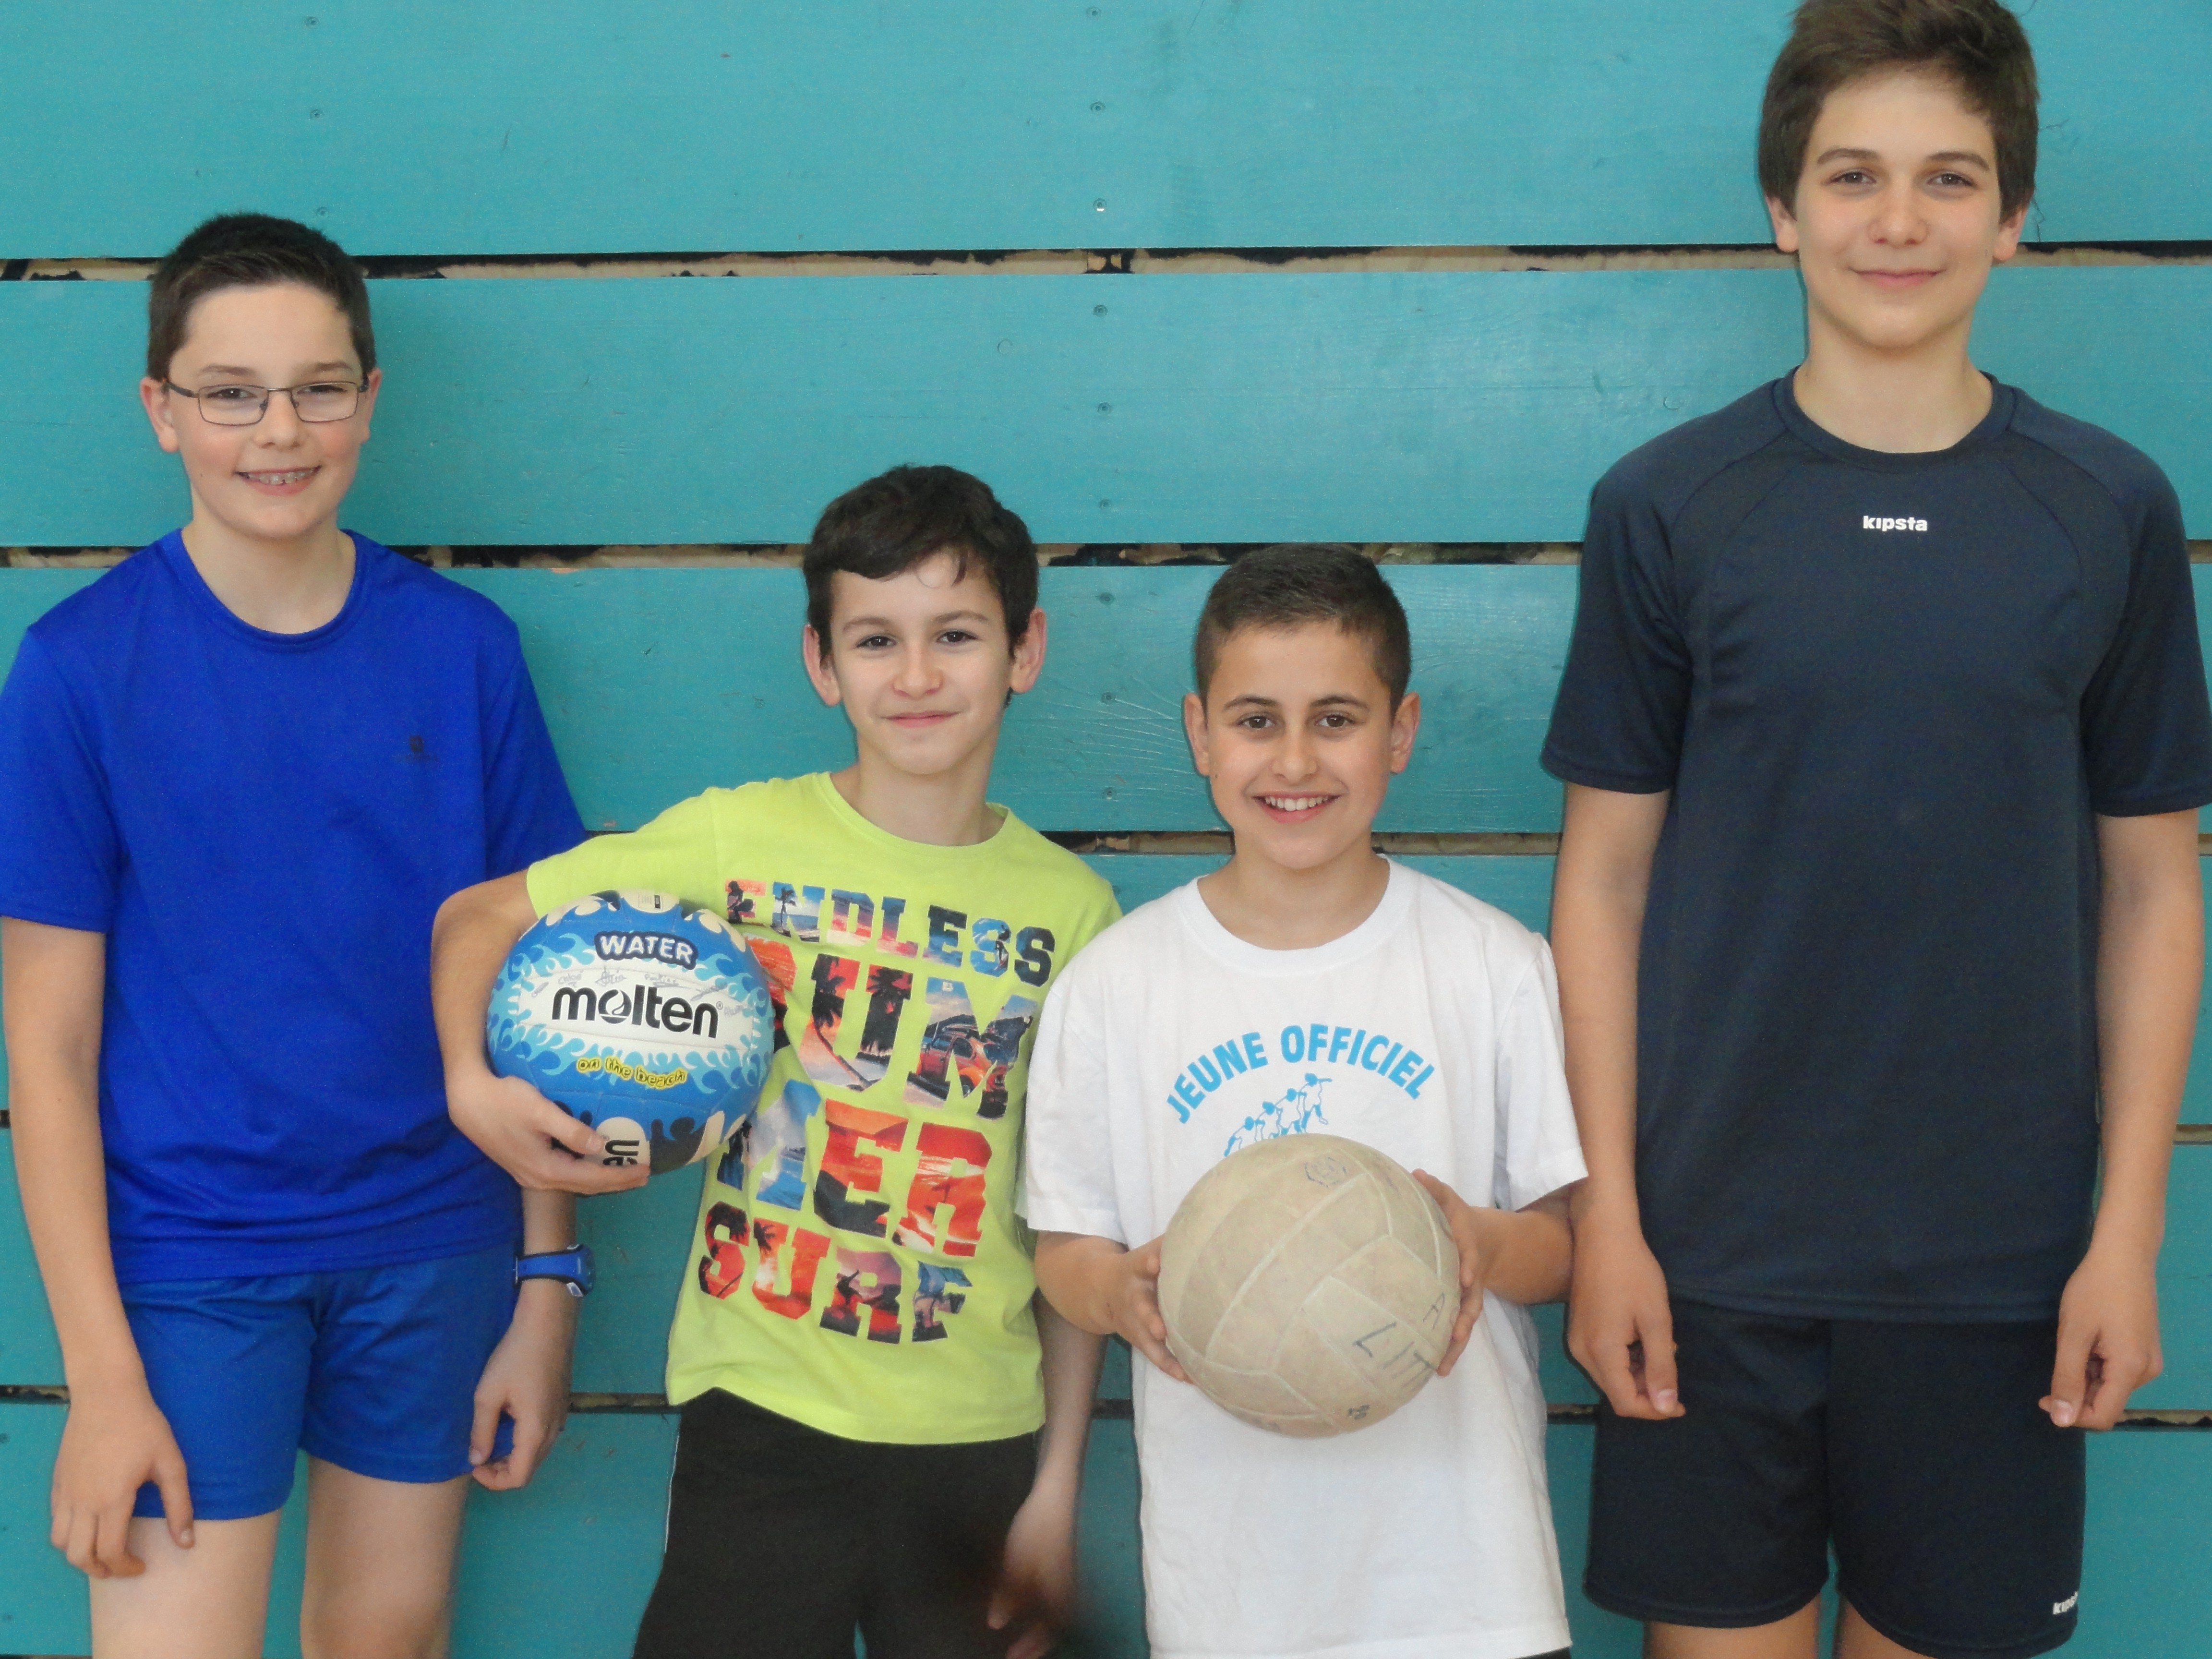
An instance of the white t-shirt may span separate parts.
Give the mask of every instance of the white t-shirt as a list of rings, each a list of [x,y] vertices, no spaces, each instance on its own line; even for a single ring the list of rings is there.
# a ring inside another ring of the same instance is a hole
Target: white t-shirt
[[[1584,1175],[1563,1073],[1554,973],[1545,941],[1498,910],[1395,863],[1381,904],[1351,933],[1312,950],[1269,951],[1241,941],[1214,920],[1194,883],[1139,908],[1094,939],[1064,972],[1044,1007],[1030,1077],[1023,1210],[1032,1227],[1143,1243],[1161,1233],[1194,1182],[1230,1151],[1251,1140],[1305,1129],[1355,1139],[1444,1178],[1468,1203],[1521,1209]],[[1522,1659],[1569,1644],[1544,1467],[1545,1413],[1528,1313],[1492,1294],[1459,1365],[1375,1427],[1332,1439],[1293,1439],[1249,1426],[1139,1358],[1134,1387],[1149,1637],[1157,1659],[1318,1656],[1336,1659]]]

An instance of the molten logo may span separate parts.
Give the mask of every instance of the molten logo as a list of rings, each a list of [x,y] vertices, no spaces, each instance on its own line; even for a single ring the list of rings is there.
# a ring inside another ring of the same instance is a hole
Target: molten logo
[[[1878,517],[1871,515],[1863,515],[1863,529],[1882,532],[1900,531],[1927,532],[1929,525],[1926,520],[1915,517]]]
[[[694,1001],[662,994],[657,987],[646,986],[626,988],[619,986],[597,990],[579,987],[556,988],[550,1000],[550,1018],[553,1024],[595,1021],[615,1024],[629,1024],[710,1040],[719,1038],[719,1009],[703,995]]]

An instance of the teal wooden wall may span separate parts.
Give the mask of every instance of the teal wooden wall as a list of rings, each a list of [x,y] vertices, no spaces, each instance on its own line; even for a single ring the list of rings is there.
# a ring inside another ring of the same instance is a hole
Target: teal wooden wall
[[[995,793],[1040,827],[1098,837],[1092,860],[1133,903],[1206,868],[1213,819],[1176,722],[1189,624],[1211,571],[1160,561],[1280,538],[1383,544],[1413,618],[1424,742],[1381,823],[1409,857],[1540,926],[1559,794],[1534,762],[1572,611],[1573,550],[1589,483],[1624,449],[1788,368],[1801,341],[1796,280],[1761,254],[1749,131],[1787,0],[1559,0],[1542,5],[1038,0],[635,0],[629,4],[234,0],[220,10],[82,0],[0,11],[0,663],[29,621],[97,572],[60,567],[152,538],[185,511],[175,465],[147,441],[135,400],[146,260],[208,212],[249,205],[306,218],[380,263],[374,297],[388,386],[348,522],[456,568],[515,616],[587,823],[620,829],[701,787],[836,763],[848,740],[798,673],[799,581],[784,553],[833,493],[896,460],[950,460],[987,476],[1054,550],[1052,653],[1042,684],[1013,709]],[[2060,244],[1995,278],[1976,343],[1985,365],[2148,448],[2175,479],[2193,535],[2212,539],[2212,455],[2203,441],[2212,345],[2212,209],[2201,84],[2212,27],[2203,0],[2045,0],[2028,13],[2047,94],[2039,240]],[[605,1281],[585,1310],[570,1431],[530,1491],[472,1501],[456,1650],[465,1659],[621,1656],[655,1567],[673,1423],[654,1401],[696,1176],[584,1206]],[[2168,1365],[2135,1426],[2094,1444],[2090,1562],[2077,1652],[2099,1659],[2198,1653],[2211,1625],[2212,1149],[2183,1146],[2162,1271]],[[0,1653],[84,1653],[82,1584],[42,1541],[61,1375],[7,1160],[0,1171]],[[1085,1510],[1089,1654],[1144,1653],[1125,1359],[1104,1384]],[[1571,1583],[1582,1559],[1592,1391],[1559,1352],[1553,1310],[1547,1356],[1553,1492]],[[289,1520],[268,1651],[296,1653],[297,1514]],[[1577,1653],[1626,1659],[1636,1632],[1575,1598]],[[2198,1056],[2184,1117],[2212,1125],[2212,1060]],[[637,716],[675,703],[699,715],[676,726]]]

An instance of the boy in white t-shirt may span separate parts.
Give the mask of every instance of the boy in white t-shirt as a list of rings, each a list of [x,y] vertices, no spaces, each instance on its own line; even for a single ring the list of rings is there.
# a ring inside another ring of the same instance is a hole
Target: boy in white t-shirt
[[[1067,969],[1046,1004],[1032,1062],[1023,1211],[1040,1237],[1036,1275],[1052,1304],[1084,1329],[1122,1334],[1144,1358],[1134,1377],[1149,1633],[1157,1659],[1232,1655],[1522,1659],[1564,1649],[1569,1638],[1544,1473],[1545,1413],[1527,1304],[1563,1296],[1572,1255],[1563,1191],[1584,1174],[1565,1085],[1552,959],[1543,939],[1492,908],[1372,852],[1369,834],[1392,775],[1408,764],[1419,720],[1404,612],[1372,563],[1348,548],[1285,545],[1247,556],[1218,580],[1200,617],[1185,722],[1195,762],[1236,838],[1232,861],[1109,927]],[[1245,1425],[1189,1387],[1167,1349],[1157,1297],[1160,1236],[1189,1188],[1223,1156],[1252,1140],[1306,1129],[1358,1139],[1414,1169],[1445,1210],[1462,1257],[1462,1307],[1439,1376],[1407,1405],[1376,1426],[1334,1439],[1287,1438]]]

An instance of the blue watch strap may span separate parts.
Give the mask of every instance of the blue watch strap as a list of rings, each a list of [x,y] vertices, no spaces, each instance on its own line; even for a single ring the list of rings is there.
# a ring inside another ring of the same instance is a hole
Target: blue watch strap
[[[563,1251],[518,1255],[514,1270],[516,1284],[532,1279],[550,1279],[564,1282],[571,1295],[579,1298],[589,1293],[595,1281],[594,1259],[590,1247],[579,1244]]]

